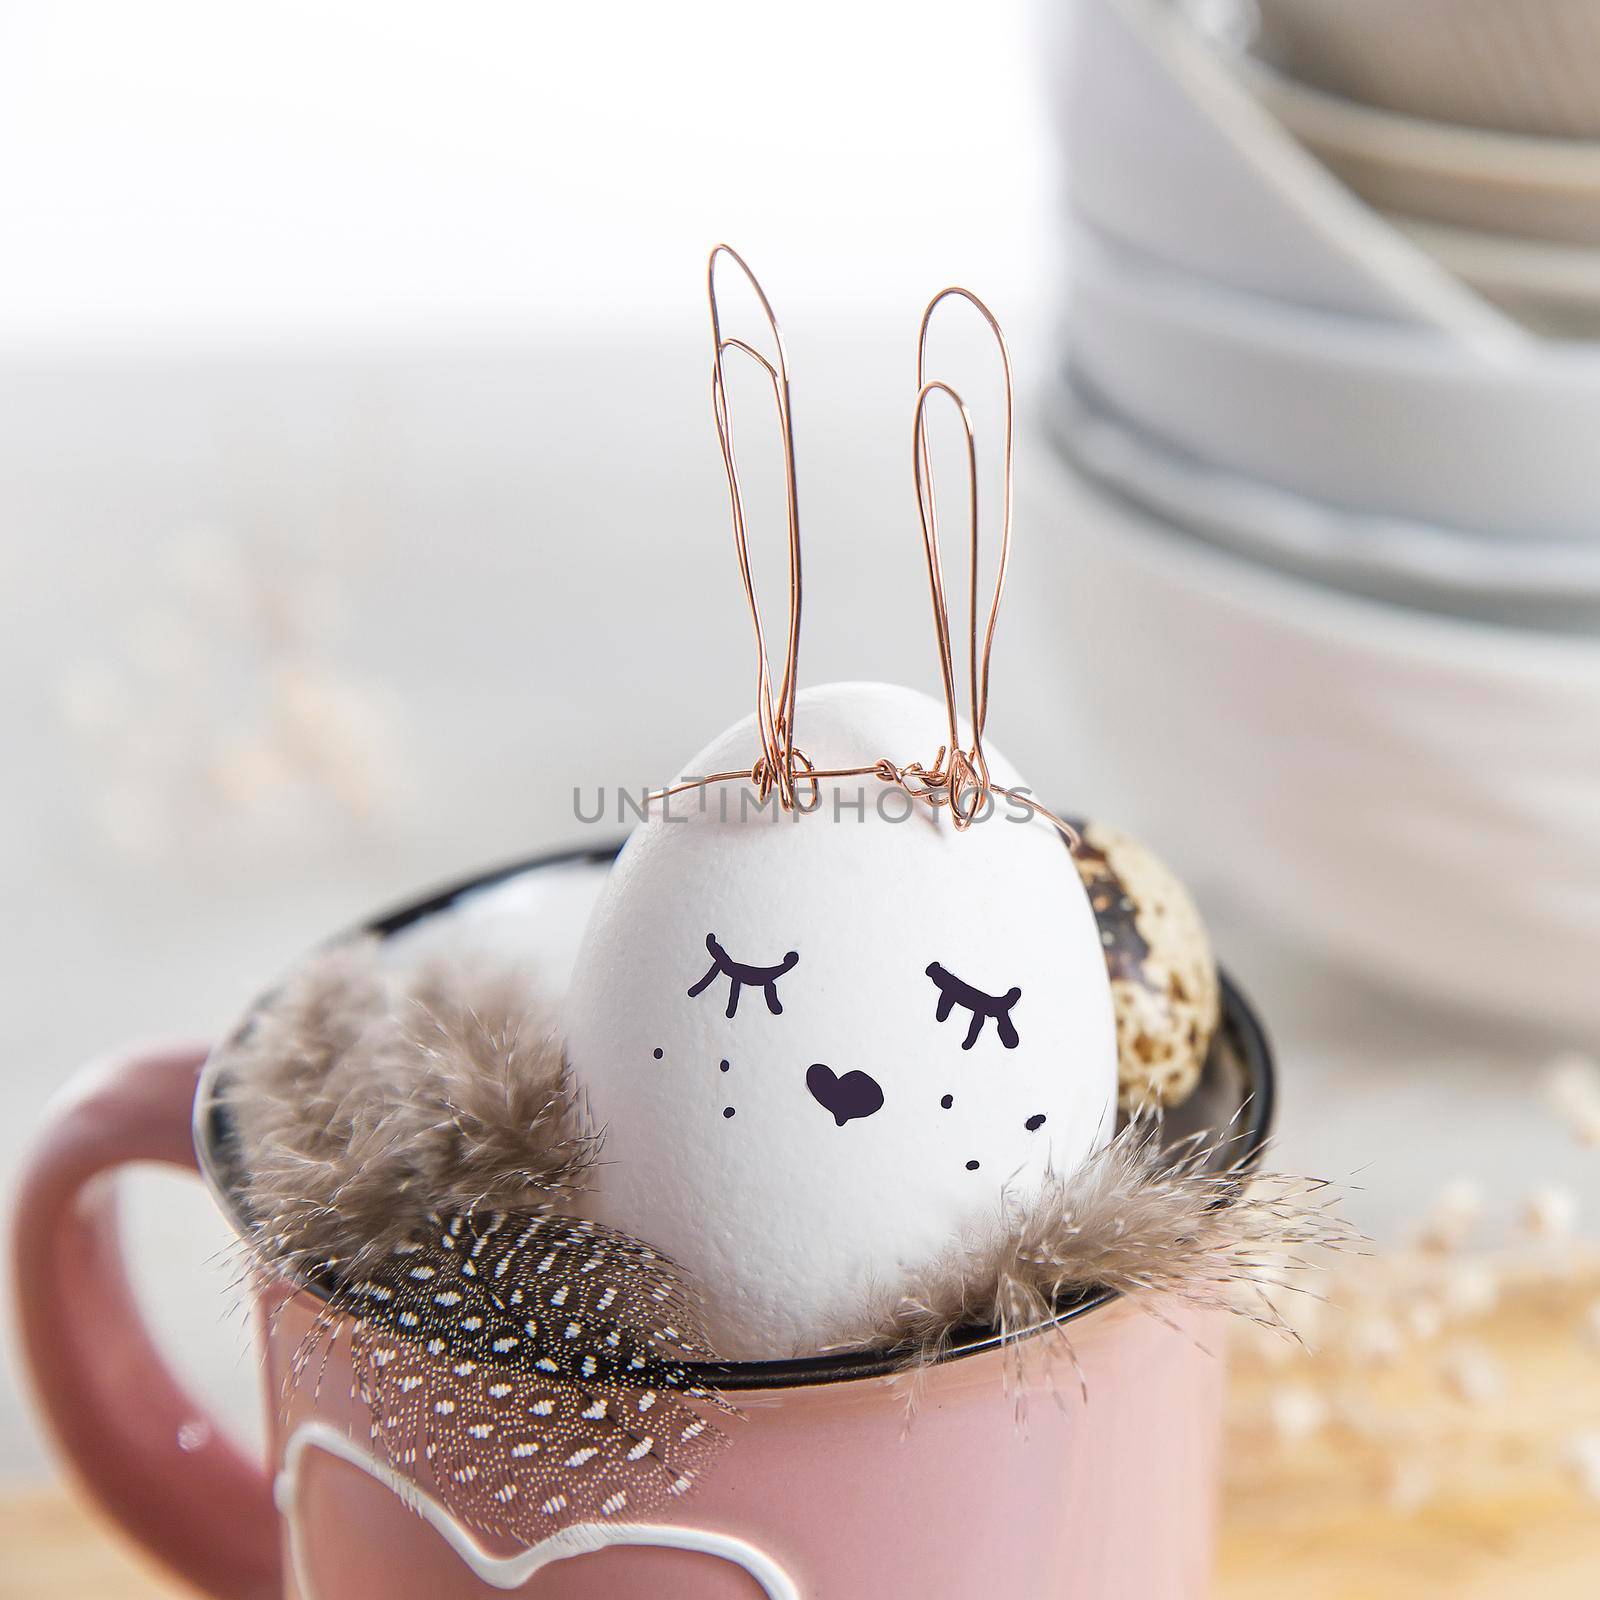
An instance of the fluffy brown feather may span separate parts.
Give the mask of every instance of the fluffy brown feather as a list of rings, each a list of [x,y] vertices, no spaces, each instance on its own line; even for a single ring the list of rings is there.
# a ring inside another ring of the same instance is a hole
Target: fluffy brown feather
[[[578,1127],[558,1034],[527,981],[518,974],[436,964],[400,974],[381,964],[375,941],[358,941],[323,953],[287,983],[228,1048],[220,1079],[245,1157],[241,1200],[257,1227],[256,1250],[280,1266],[335,1266],[346,1271],[399,1245],[432,1212],[530,1211],[561,1202],[581,1188],[594,1156],[593,1142]]]
[[[1164,1301],[1232,1311],[1280,1327],[1269,1291],[1313,1263],[1316,1252],[1350,1243],[1358,1236],[1333,1210],[1337,1193],[1326,1183],[1275,1174],[1257,1176],[1218,1162],[1219,1145],[1194,1137],[1173,1148],[1162,1146],[1157,1119],[1131,1120],[1079,1172],[1051,1176],[1031,1201],[1013,1200],[986,1235],[967,1239],[934,1262],[910,1292],[879,1298],[852,1343],[864,1336],[879,1347],[904,1348],[913,1367],[938,1359],[960,1334],[992,1328],[1011,1340],[1019,1364],[1029,1343],[1017,1336],[1052,1324],[1057,1307],[1077,1294],[1110,1287],[1159,1316]],[[1070,1346],[1070,1324],[1056,1324],[1058,1337]]]

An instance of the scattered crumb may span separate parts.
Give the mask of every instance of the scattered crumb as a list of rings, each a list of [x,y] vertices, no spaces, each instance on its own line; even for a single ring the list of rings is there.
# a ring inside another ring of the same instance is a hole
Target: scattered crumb
[[[1525,1200],[1519,1219],[1524,1230],[1533,1238],[1549,1241],[1561,1240],[1570,1236],[1576,1225],[1579,1208],[1578,1198],[1571,1189],[1550,1185],[1534,1191]]]
[[[1484,1200],[1481,1187],[1472,1179],[1458,1178],[1445,1186],[1435,1198],[1418,1229],[1417,1242],[1422,1249],[1443,1254],[1460,1249],[1483,1216]]]
[[[1567,1440],[1563,1452],[1567,1466],[1583,1493],[1592,1499],[1600,1501],[1600,1433],[1588,1432],[1574,1435]]]
[[[1280,1387],[1272,1396],[1271,1405],[1272,1421],[1279,1438],[1288,1443],[1300,1442],[1319,1433],[1329,1422],[1330,1408],[1327,1399],[1307,1384]]]
[[[1556,1057],[1545,1068],[1543,1088],[1546,1101],[1580,1144],[1593,1148],[1600,1147],[1600,1062],[1578,1052],[1569,1052]]]
[[[1600,1251],[1583,1241],[1579,1191],[1551,1182],[1503,1195],[1463,1178],[1438,1192],[1405,1242],[1342,1257],[1329,1270],[1318,1347],[1278,1346],[1273,1362],[1243,1365],[1239,1383],[1251,1404],[1239,1414],[1279,1446],[1257,1462],[1229,1467],[1230,1482],[1256,1493],[1275,1493],[1292,1480],[1305,1494],[1319,1494],[1334,1478],[1374,1516],[1427,1518],[1481,1496],[1546,1491],[1555,1473],[1600,1503]],[[1502,1216],[1514,1224],[1512,1236],[1501,1239]],[[1562,1135],[1552,1130],[1549,1143],[1559,1151]]]
[[[1369,1393],[1359,1386],[1345,1385],[1336,1390],[1330,1418],[1342,1432],[1353,1438],[1380,1443],[1387,1441],[1393,1435],[1395,1420],[1392,1411],[1374,1401]]]
[[[1391,1365],[1400,1358],[1404,1345],[1402,1333],[1393,1318],[1381,1315],[1373,1315],[1362,1319],[1353,1325],[1348,1335],[1348,1348],[1351,1355],[1361,1364],[1380,1367]]]
[[[1437,1482],[1435,1476],[1425,1465],[1417,1461],[1406,1461],[1393,1464],[1385,1489],[1385,1501],[1390,1510],[1402,1516],[1414,1515],[1425,1507],[1437,1494]]]
[[[1600,1300],[1595,1300],[1589,1304],[1584,1314],[1582,1326],[1585,1340],[1600,1351]]]
[[[1448,1353],[1441,1366],[1441,1375],[1447,1387],[1458,1398],[1473,1407],[1490,1404],[1502,1395],[1505,1387],[1504,1374],[1498,1362],[1482,1347],[1474,1345],[1462,1345]]]
[[[1426,1298],[1418,1298],[1405,1308],[1403,1315],[1406,1328],[1413,1339],[1425,1343],[1435,1338],[1442,1332],[1445,1319],[1438,1305]]]
[[[1484,1316],[1493,1311],[1499,1301],[1500,1287],[1498,1275],[1490,1263],[1479,1260],[1467,1260],[1453,1265],[1442,1281],[1442,1301],[1447,1312],[1453,1317],[1467,1319]]]
[[[84,801],[107,844],[124,857],[157,860],[181,850],[187,859],[208,846],[233,854],[240,846],[291,845],[298,860],[309,839],[332,845],[363,824],[388,819],[400,789],[395,707],[389,698],[340,673],[326,646],[338,604],[334,570],[322,548],[304,550],[269,532],[246,536],[199,526],[168,542],[155,598],[125,618],[109,661],[77,663],[55,687],[55,704],[94,768],[84,785]]]

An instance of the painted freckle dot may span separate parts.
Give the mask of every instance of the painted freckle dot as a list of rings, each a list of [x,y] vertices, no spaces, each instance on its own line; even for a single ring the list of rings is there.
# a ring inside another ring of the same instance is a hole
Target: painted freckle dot
[[[735,1108],[731,1107],[725,1107],[722,1113],[725,1119],[732,1118],[735,1114]]]
[[[656,1047],[653,1051],[654,1058],[658,1060],[662,1059],[664,1055],[664,1051],[662,1047]]]
[[[946,1094],[941,1097],[941,1107],[948,1110],[953,1106],[953,1095]]]
[[[978,1170],[980,1163],[976,1160],[970,1160],[966,1162],[966,1170],[971,1171]]]
[[[1041,1113],[1028,1118],[1025,1123],[1025,1127],[1029,1132],[1036,1131],[1043,1126],[1046,1120],[1045,1114]]]

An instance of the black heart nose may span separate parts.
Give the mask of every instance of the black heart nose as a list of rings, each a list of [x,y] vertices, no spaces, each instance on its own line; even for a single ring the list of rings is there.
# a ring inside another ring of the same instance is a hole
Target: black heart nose
[[[875,1079],[865,1072],[853,1070],[839,1076],[823,1063],[812,1064],[807,1073],[806,1081],[809,1092],[834,1117],[836,1124],[842,1128],[849,1120],[871,1116],[883,1107],[884,1101],[883,1091]]]

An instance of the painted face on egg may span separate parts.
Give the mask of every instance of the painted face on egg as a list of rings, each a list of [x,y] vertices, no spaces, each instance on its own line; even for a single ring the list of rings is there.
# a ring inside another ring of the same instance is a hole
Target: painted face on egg
[[[1008,1196],[1024,1197],[1049,1171],[1073,1171],[1112,1132],[1117,1085],[1115,1023],[1095,917],[1063,839],[1048,824],[996,815],[964,832],[870,777],[822,787],[819,808],[804,816],[759,809],[749,788],[729,784],[677,797],[639,828],[618,860],[586,933],[564,1019],[574,1079],[605,1142],[593,1212],[672,1254],[699,1283],[719,1352],[740,1359],[813,1353],[856,1332],[871,1296],[907,1285],[959,1239],[993,1225]],[[926,696],[882,685],[832,685],[799,696],[797,740],[819,768],[932,753],[944,739],[944,710]],[[745,766],[755,741],[748,721],[717,740],[686,769],[693,775]],[[991,772],[1007,786],[1019,780],[991,750]]]

